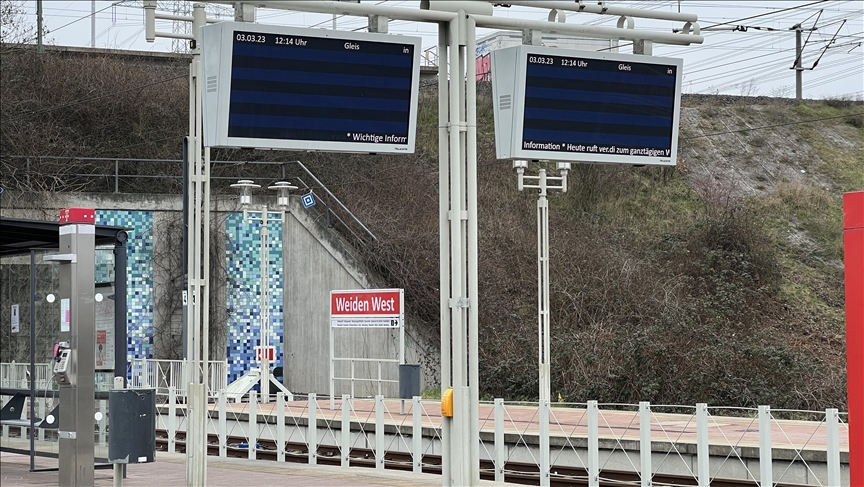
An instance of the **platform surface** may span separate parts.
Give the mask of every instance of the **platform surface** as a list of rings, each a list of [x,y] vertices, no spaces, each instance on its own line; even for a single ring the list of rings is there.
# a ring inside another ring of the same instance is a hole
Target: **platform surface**
[[[208,460],[207,485],[211,487],[290,486],[331,487],[356,486],[441,486],[441,477],[437,475],[353,467],[349,469],[330,466],[311,466],[304,464],[266,462],[243,459],[221,458],[210,456]],[[172,487],[185,485],[185,454],[157,452],[156,463],[128,465],[127,478],[123,480],[123,487]],[[24,486],[58,486],[58,472],[29,472],[29,456],[4,452],[0,452],[0,483],[3,487]],[[113,470],[95,470],[95,486],[113,486]],[[58,459],[36,457],[36,468],[58,467]],[[494,486],[513,485],[481,480],[482,486]]]

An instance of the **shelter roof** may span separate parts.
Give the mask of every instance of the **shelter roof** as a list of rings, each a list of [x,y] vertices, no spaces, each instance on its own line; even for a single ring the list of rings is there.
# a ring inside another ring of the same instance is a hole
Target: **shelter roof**
[[[59,249],[59,222],[11,218],[3,217],[0,221],[0,256],[4,257],[13,255],[29,253],[30,249],[39,250]],[[119,233],[127,230],[122,227],[96,225],[95,232],[96,245],[113,245]]]

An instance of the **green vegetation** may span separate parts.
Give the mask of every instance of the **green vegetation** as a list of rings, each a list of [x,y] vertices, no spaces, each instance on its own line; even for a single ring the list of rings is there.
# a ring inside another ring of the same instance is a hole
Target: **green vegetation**
[[[645,399],[656,404],[768,405],[799,409],[846,408],[841,192],[864,188],[862,103],[814,102],[798,105],[783,100],[685,96],[678,167],[662,168],[574,165],[568,192],[550,194],[551,250],[552,395],[564,401],[636,402]],[[35,181],[46,181],[40,188],[89,190],[85,183],[68,176],[70,167],[33,160],[31,179],[24,179],[20,160],[9,155],[42,155],[179,158],[179,142],[187,131],[185,77],[117,97],[98,97],[155,79],[183,75],[186,61],[164,62],[156,74],[142,61],[49,55],[41,59],[25,53],[2,58],[2,134],[4,187],[26,188]],[[298,156],[380,239],[362,252],[368,266],[390,286],[405,288],[408,315],[432,337],[438,336],[439,311],[437,98],[434,85],[422,89],[416,154],[405,156],[306,154]],[[516,191],[516,177],[509,162],[495,160],[490,86],[478,84],[480,373],[482,396],[529,400],[537,397],[536,193]],[[288,161],[299,155],[266,151],[214,151],[213,159]],[[842,115],[853,116],[765,129],[760,127]],[[256,179],[279,178],[262,167]],[[438,397],[441,390],[427,389],[422,397]],[[165,186],[159,192],[180,192],[179,185]],[[219,176],[234,176],[229,167]],[[132,191],[155,192],[143,186]]]

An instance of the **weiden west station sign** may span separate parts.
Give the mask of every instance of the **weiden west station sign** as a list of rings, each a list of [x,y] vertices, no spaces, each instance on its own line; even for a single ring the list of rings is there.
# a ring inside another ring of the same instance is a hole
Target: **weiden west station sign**
[[[403,309],[404,290],[400,289],[385,289],[383,290],[349,290],[331,291],[330,299],[331,313],[331,328],[369,327],[399,328],[404,320]]]

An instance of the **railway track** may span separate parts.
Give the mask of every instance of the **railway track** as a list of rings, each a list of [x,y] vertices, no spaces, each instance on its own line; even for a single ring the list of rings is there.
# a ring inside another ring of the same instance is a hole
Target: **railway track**
[[[549,484],[554,487],[588,487],[587,469],[577,467],[554,465],[550,469],[553,474]],[[538,464],[507,462],[505,469],[505,482],[524,485],[540,485],[540,474]],[[636,472],[604,470],[599,484],[603,487],[630,485],[639,485],[640,478]],[[697,486],[696,478],[676,475],[655,474],[651,481],[653,487],[676,486]],[[412,471],[412,454],[399,452],[386,452],[384,461],[386,469]],[[376,468],[374,451],[368,448],[352,447],[349,466]],[[285,462],[298,463],[308,463],[308,449],[306,444],[301,442],[286,442],[285,453]],[[335,446],[318,445],[317,465],[341,466],[340,449]],[[256,459],[263,461],[277,461],[276,443],[272,440],[259,439]],[[228,436],[227,456],[233,458],[248,458],[248,448],[239,446],[247,441],[245,437]],[[423,460],[422,473],[441,474],[441,459],[439,455],[425,454]],[[754,487],[757,483],[752,480],[722,479],[712,479],[711,487]],[[489,460],[480,460],[481,479],[494,481],[494,463]],[[158,451],[168,451],[168,435],[166,430],[156,429],[156,445]],[[219,456],[218,435],[208,434],[208,455]],[[185,433],[177,432],[175,438],[175,451],[185,452]],[[775,487],[808,487],[800,484],[777,483]]]

